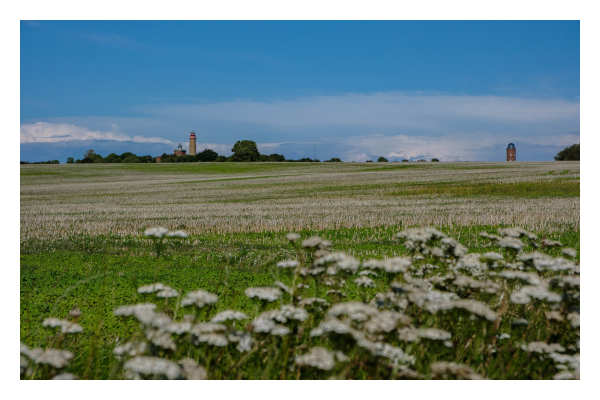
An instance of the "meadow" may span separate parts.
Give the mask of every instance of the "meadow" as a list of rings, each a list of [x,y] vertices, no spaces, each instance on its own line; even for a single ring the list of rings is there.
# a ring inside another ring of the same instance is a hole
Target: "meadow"
[[[316,163],[215,163],[152,165],[26,165],[21,167],[21,379],[118,379],[122,378],[215,379],[480,379],[570,379],[579,377],[579,162],[553,163]],[[159,226],[167,228],[162,234],[146,229]],[[299,233],[299,238],[285,236],[290,232]]]

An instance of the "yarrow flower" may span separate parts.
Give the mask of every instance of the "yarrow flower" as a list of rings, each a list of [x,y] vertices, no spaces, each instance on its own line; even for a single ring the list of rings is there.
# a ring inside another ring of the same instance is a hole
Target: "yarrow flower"
[[[203,380],[207,379],[207,373],[204,367],[198,365],[195,360],[189,358],[185,358],[179,361],[182,368],[182,374],[185,379],[190,380]]]
[[[461,364],[457,364],[453,362],[437,362],[430,365],[433,379],[458,379],[479,380],[483,379],[481,375],[477,374],[469,367],[465,365]]]
[[[281,291],[279,288],[271,287],[252,287],[246,289],[245,292],[246,296],[250,298],[257,298],[261,300],[269,301],[270,302],[278,300],[281,295]]]
[[[172,237],[187,238],[188,236],[187,232],[186,232],[182,230],[178,230],[174,231],[170,231],[165,235],[168,237]]]
[[[302,237],[299,234],[295,233],[289,233],[286,235],[286,239],[290,241],[290,242],[294,242],[300,239]]]
[[[211,322],[220,323],[218,322],[223,322],[231,320],[243,320],[248,318],[248,317],[245,313],[238,311],[230,310],[226,310],[221,312],[220,312],[214,316],[211,320]]]
[[[42,325],[45,326],[54,328],[55,327],[61,327],[61,333],[78,333],[83,331],[83,327],[77,323],[64,320],[56,318],[48,318],[43,321]]]
[[[129,360],[124,365],[125,370],[129,370],[135,374],[146,375],[165,376],[169,379],[175,379],[181,376],[181,369],[175,362],[157,357],[137,356]]]
[[[284,260],[286,261],[281,261],[276,264],[277,267],[282,268],[294,268],[298,266],[299,264],[300,263],[296,260]]]
[[[296,357],[295,362],[298,365],[304,365],[314,367],[323,370],[331,370],[335,366],[334,353],[329,351],[324,348],[320,347],[313,347],[310,352],[301,356]]]
[[[360,287],[375,287],[375,285],[374,281],[366,276],[361,276],[353,281]]]
[[[187,293],[181,304],[183,306],[194,305],[199,308],[202,308],[208,305],[216,303],[218,300],[218,296],[201,289],[193,292]]]
[[[161,227],[156,227],[154,228],[150,228],[145,230],[144,235],[153,238],[161,238],[166,234],[170,231],[169,230],[165,228]]]

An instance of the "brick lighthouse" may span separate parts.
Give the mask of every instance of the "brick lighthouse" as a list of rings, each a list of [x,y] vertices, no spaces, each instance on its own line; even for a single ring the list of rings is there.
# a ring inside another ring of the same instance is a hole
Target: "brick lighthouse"
[[[189,138],[190,143],[189,144],[189,155],[195,156],[196,154],[196,137],[194,131],[192,131]]]
[[[510,161],[516,161],[516,149],[514,144],[513,143],[509,143],[506,150],[507,154],[507,162]]]

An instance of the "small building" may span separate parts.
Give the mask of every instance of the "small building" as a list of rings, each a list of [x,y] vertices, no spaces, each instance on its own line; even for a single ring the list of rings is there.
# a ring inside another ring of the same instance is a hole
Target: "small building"
[[[155,161],[156,163],[160,163],[161,161],[161,156],[157,156],[159,157],[156,157]]]
[[[514,144],[513,143],[509,143],[507,149],[506,148],[507,156],[507,162],[512,161],[516,161],[516,148]]]
[[[186,149],[185,151],[182,147],[182,144],[179,144],[177,149],[174,150],[174,154],[177,156],[182,156],[186,155]]]

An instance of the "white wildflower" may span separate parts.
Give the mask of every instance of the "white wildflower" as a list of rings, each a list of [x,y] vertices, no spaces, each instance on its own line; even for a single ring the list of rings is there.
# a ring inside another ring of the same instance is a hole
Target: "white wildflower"
[[[292,292],[290,288],[283,283],[279,281],[277,281],[273,284],[283,290],[284,292],[289,293],[291,294]]]
[[[360,287],[375,287],[375,285],[374,281],[366,276],[361,276],[353,281]]]
[[[310,334],[311,337],[320,336],[331,332],[339,334],[352,334],[356,331],[347,324],[332,316],[328,316],[325,320],[320,323],[318,327],[313,329]]]
[[[203,380],[207,379],[207,373],[204,367],[198,365],[195,360],[189,358],[185,358],[181,360],[180,359],[179,363],[183,369],[182,374],[185,379],[190,380]]]
[[[502,239],[501,237],[496,235],[490,234],[489,234],[485,231],[481,232],[480,231],[479,236],[480,236],[488,238],[492,240],[494,240],[498,241]]]
[[[278,324],[271,328],[271,329],[269,333],[273,335],[279,336],[283,336],[287,335],[290,331],[290,329],[282,325],[278,325]]]
[[[465,270],[472,275],[477,276],[484,274],[487,269],[487,264],[480,262],[480,255],[476,253],[472,253],[461,257],[454,268],[456,270]]]
[[[556,311],[550,311],[545,313],[548,320],[554,320],[560,322],[561,322],[564,320],[560,312]]]
[[[523,242],[521,240],[511,236],[506,236],[499,241],[498,244],[500,247],[512,249],[516,250],[520,252],[524,246]]]
[[[413,327],[404,327],[406,328],[399,329],[398,332],[398,338],[400,341],[409,342],[415,342],[419,340],[418,329],[417,329]]]
[[[511,335],[507,333],[503,333],[499,335],[498,334],[498,338],[499,340],[510,339],[511,337]]]
[[[372,306],[358,301],[350,301],[336,304],[329,309],[328,314],[334,316],[347,315],[351,320],[356,321],[367,321],[371,317],[375,316],[379,314],[378,310]]]
[[[153,284],[147,285],[142,286],[137,289],[138,293],[153,293],[157,291],[162,290],[167,286],[162,283],[158,282]]]
[[[83,327],[76,323],[56,318],[48,318],[43,321],[42,325],[49,327],[61,327],[61,333],[78,333],[83,331]]]
[[[576,250],[572,248],[563,248],[562,251],[562,253],[572,258],[575,258],[577,255],[577,250]]]
[[[75,380],[79,378],[75,375],[71,373],[62,373],[57,375],[56,375],[51,379],[54,380]]]
[[[575,374],[569,371],[561,371],[553,376],[553,379],[556,380],[570,380],[575,379]]]
[[[210,333],[223,332],[227,331],[227,327],[222,324],[211,322],[201,322],[195,324],[190,331],[191,334],[197,335]]]
[[[480,261],[488,263],[492,263],[498,261],[503,260],[503,256],[495,252],[487,252],[481,255],[480,256]]]
[[[281,295],[281,291],[279,288],[271,287],[250,287],[245,290],[246,296],[250,298],[257,298],[261,300],[265,300],[270,302],[278,300]]]
[[[363,276],[367,276],[369,275],[377,277],[378,276],[376,272],[369,270],[364,270],[360,272],[359,271],[359,275]]]
[[[163,375],[170,379],[177,379],[181,374],[181,368],[175,363],[169,360],[156,357],[137,356],[129,360],[124,364],[124,368],[138,374],[145,375],[154,375],[159,376]]]
[[[142,342],[128,342],[122,345],[118,346],[113,349],[113,353],[117,356],[122,356],[126,354],[131,357],[143,354],[146,350],[147,347],[146,342],[140,341]]]
[[[576,327],[580,327],[580,314],[575,312],[574,312],[567,314],[567,318],[570,321],[572,326],[576,328]]]
[[[527,326],[529,325],[529,321],[528,320],[523,318],[518,318],[520,319],[514,319],[511,323],[511,325],[516,326]]]
[[[561,247],[564,245],[559,241],[554,241],[547,239],[543,239],[542,242],[541,242],[543,246],[549,247],[553,247],[557,246]]]
[[[155,238],[161,238],[166,234],[170,231],[169,230],[165,228],[161,227],[158,227],[154,228],[145,229],[144,236]]]
[[[477,374],[469,367],[465,365],[461,364],[457,364],[453,362],[438,362],[431,364],[432,377],[435,379],[458,379],[479,380],[483,379],[481,375]]]
[[[182,230],[177,230],[175,231],[170,231],[165,235],[168,237],[173,237],[186,238],[188,237],[188,233]]]
[[[158,297],[165,298],[178,297],[179,295],[178,291],[175,290],[175,289],[168,287],[166,287],[166,288],[158,292],[157,295]]]
[[[365,323],[364,327],[368,332],[373,333],[386,332],[390,332],[396,328],[399,322],[405,325],[411,324],[412,320],[413,319],[401,313],[386,310],[381,312],[377,315],[373,316],[369,321]]]
[[[211,322],[217,323],[222,322],[233,320],[244,320],[248,318],[248,317],[245,313],[238,311],[230,310],[227,310],[220,312],[214,316],[211,320]]]
[[[69,351],[63,350],[53,349],[33,349],[30,353],[30,357],[35,363],[40,364],[47,364],[52,366],[58,369],[66,367],[71,359],[73,358],[73,354]]]
[[[299,234],[295,233],[289,233],[286,235],[286,239],[290,241],[290,242],[294,242],[300,239],[302,237]]]
[[[529,302],[531,298],[535,298],[541,300],[545,300],[549,302],[561,302],[562,296],[556,293],[549,291],[547,284],[543,283],[536,285],[531,285],[525,286],[518,290],[512,293],[510,297],[511,302],[518,304],[525,304]]]
[[[452,238],[447,237],[442,239],[441,239],[440,243],[444,253],[454,257],[462,257],[466,255],[468,251],[466,247],[462,245]]]
[[[434,228],[428,227],[421,228],[413,228],[407,229],[396,234],[396,238],[401,239],[415,243],[419,244],[423,243],[424,244],[436,239],[446,238],[447,236],[443,233]]]
[[[228,341],[224,334],[210,333],[206,333],[208,334],[201,334],[197,336],[197,342],[206,343],[213,346],[219,347],[223,347],[228,345]]]
[[[542,354],[549,353],[560,352],[564,352],[565,350],[561,345],[556,343],[552,344],[548,344],[543,342],[533,342],[526,344],[522,344],[521,347],[524,351],[530,352],[534,352]]]
[[[218,296],[201,289],[193,292],[187,293],[181,304],[183,306],[194,305],[199,308],[202,308],[208,305],[216,303],[218,300]]]
[[[432,328],[425,329],[419,329],[417,333],[419,337],[432,340],[440,340],[445,341],[451,339],[452,335],[448,332],[443,330]]]
[[[68,315],[70,316],[68,317],[78,317],[82,315],[82,314],[81,310],[77,307],[76,307],[71,310],[70,311]]]
[[[310,352],[301,356],[296,357],[295,363],[299,365],[305,365],[314,367],[319,369],[326,370],[330,370],[334,367],[335,363],[334,358],[334,353],[328,351],[324,348],[320,347],[315,347],[310,350]]]
[[[174,351],[177,349],[175,343],[171,337],[170,333],[164,331],[160,329],[147,329],[145,332],[146,339],[153,343],[154,345],[162,348]]]
[[[277,267],[282,268],[294,268],[298,266],[299,264],[300,263],[296,260],[284,260],[286,261],[281,261],[276,264]]]
[[[532,240],[536,240],[537,236],[534,234],[523,229],[524,228],[516,227],[508,227],[510,228],[506,228],[499,230],[499,234],[502,236],[507,236],[516,238],[525,237],[526,237]]]
[[[304,248],[314,248],[318,247],[321,249],[326,249],[332,246],[331,242],[324,240],[317,236],[315,236],[305,240],[301,243]]]
[[[517,279],[525,281],[532,285],[537,285],[541,283],[541,278],[535,273],[530,272],[516,271],[504,270],[497,275],[506,279]]]
[[[453,282],[453,285],[472,289],[487,293],[493,294],[497,293],[501,290],[501,286],[495,282],[484,280],[479,281],[464,275],[458,275]]]
[[[237,350],[241,352],[247,352],[251,350],[254,343],[254,340],[253,340],[251,335],[247,334],[244,334],[240,339],[237,346],[236,347]]]

